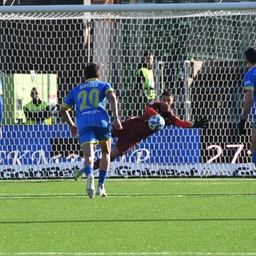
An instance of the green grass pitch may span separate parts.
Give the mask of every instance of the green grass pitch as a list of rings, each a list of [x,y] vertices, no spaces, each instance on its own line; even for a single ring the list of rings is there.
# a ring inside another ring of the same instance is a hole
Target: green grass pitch
[[[228,178],[222,179],[214,178],[190,179],[183,178],[179,179],[108,179],[106,184],[107,198],[96,197],[92,200],[85,195],[85,189],[86,179],[79,182],[71,180],[52,180],[0,181],[0,255],[92,255],[96,256],[123,255],[166,255],[187,256],[198,255],[225,256],[256,255],[256,180],[244,178]]]

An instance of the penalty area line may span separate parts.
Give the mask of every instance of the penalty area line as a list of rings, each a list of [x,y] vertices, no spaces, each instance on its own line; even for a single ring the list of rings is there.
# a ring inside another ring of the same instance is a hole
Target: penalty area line
[[[164,194],[158,193],[160,194],[143,194],[136,193],[132,194],[109,194],[108,197],[111,198],[119,198],[124,197],[122,198],[137,197],[142,197],[146,198],[150,197],[175,198],[179,198],[200,197],[255,197],[256,193],[232,194],[204,194],[197,193],[199,194]],[[0,200],[9,199],[43,199],[58,198],[62,199],[63,198],[87,198],[87,195],[82,195],[62,194],[63,195],[53,194],[49,195],[49,194],[26,195],[20,195],[14,196],[2,194],[1,196],[0,194]]]
[[[228,256],[226,255],[233,256],[255,256],[256,252],[245,252],[247,253],[237,252],[230,253],[222,252],[108,252],[110,253],[102,252],[51,252],[24,252],[8,253],[0,252],[0,255],[83,255],[88,256],[92,255],[98,256],[96,255],[109,256],[113,256],[115,255],[120,256],[125,255],[123,256],[136,255],[171,255],[175,256],[184,255],[195,255],[202,256],[200,255],[219,256]]]

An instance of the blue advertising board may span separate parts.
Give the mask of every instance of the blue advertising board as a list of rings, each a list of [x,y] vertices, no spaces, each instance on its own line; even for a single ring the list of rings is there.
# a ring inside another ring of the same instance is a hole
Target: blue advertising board
[[[140,157],[143,162],[150,163],[165,163],[169,164],[174,163],[178,163],[182,164],[189,163],[200,163],[200,149],[201,151],[200,136],[201,132],[200,129],[185,129],[169,126],[164,129],[159,131],[153,135],[142,141],[136,148],[124,157],[124,162],[141,162],[138,158]]]
[[[74,149],[81,154],[80,148],[78,140],[72,139],[69,129],[67,125],[9,125],[3,127],[3,137],[0,141],[0,165],[33,165],[53,163],[57,158],[59,162],[71,161],[69,155],[74,154]],[[128,154],[122,158],[122,161],[137,163],[143,162],[146,163],[178,163],[182,164],[187,163],[200,163],[200,129],[185,129],[173,127],[167,127],[162,130],[142,141],[143,142]],[[99,148],[96,148],[96,154],[99,154]],[[71,143],[70,138],[74,145],[63,145]],[[59,155],[58,159],[55,155]],[[115,144],[116,138],[113,141]]]

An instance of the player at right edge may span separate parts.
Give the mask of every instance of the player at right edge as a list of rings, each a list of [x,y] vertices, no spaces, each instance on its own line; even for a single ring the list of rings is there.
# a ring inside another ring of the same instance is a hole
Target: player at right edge
[[[256,101],[256,48],[248,48],[244,53],[247,64],[249,68],[249,71],[245,74],[244,79],[245,99],[244,99],[242,116],[238,126],[240,135],[244,135],[246,133],[245,126],[246,121],[247,117],[250,112],[252,106]],[[255,165],[256,165],[256,120],[254,120],[251,124],[252,129],[251,142],[250,148],[252,155],[252,160]]]

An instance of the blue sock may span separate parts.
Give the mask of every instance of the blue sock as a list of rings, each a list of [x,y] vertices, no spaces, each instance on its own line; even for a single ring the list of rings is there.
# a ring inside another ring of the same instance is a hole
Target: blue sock
[[[253,152],[252,155],[252,159],[254,164],[256,165],[256,152]]]
[[[107,178],[108,172],[103,170],[100,170],[99,173],[99,178],[98,183],[99,181],[99,186],[104,185],[105,182]]]
[[[93,166],[86,166],[85,169],[85,173],[87,177],[91,174],[93,174]]]

